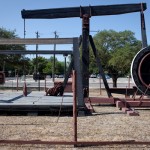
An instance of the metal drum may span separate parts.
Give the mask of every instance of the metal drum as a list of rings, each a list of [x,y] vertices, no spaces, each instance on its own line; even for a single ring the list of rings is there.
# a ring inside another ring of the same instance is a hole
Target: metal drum
[[[138,89],[143,93],[147,95],[150,95],[150,47],[146,47],[144,48],[137,53],[132,62],[131,67],[131,75],[134,82]]]

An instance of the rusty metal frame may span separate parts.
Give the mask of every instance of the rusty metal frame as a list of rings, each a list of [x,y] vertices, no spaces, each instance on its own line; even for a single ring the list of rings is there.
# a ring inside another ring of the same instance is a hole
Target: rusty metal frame
[[[73,44],[73,38],[29,38],[23,39],[25,38],[10,39],[6,39],[0,38],[0,45],[13,45],[20,44],[21,46],[21,44],[25,45],[23,44],[28,45],[33,45],[38,44],[38,45],[57,44]]]
[[[77,78],[77,82],[78,88],[77,86],[78,103],[78,107],[80,114],[84,116],[85,114],[84,112],[86,108],[85,105],[83,98],[83,94],[82,89],[83,89],[82,84],[81,70],[79,47],[79,43],[81,40],[79,42],[79,38],[75,37],[71,38],[37,38],[19,39],[0,39],[0,45],[11,45],[24,44],[29,45],[42,44],[72,44],[73,46],[73,51],[65,50],[67,51],[61,50],[57,51],[45,50],[41,50],[37,51],[29,50],[26,51],[22,50],[4,50],[0,51],[0,54],[70,54],[74,56],[74,57],[71,62],[70,69],[75,68],[78,77]],[[64,83],[63,86],[65,87],[68,79],[64,79]]]
[[[91,141],[77,141],[77,110],[76,103],[77,105],[76,99],[77,95],[76,94],[76,89],[79,89],[77,88],[76,87],[76,76],[74,71],[73,73],[73,77],[74,95],[73,93],[74,97],[73,111],[73,115],[74,121],[73,120],[74,136],[73,141],[48,141],[32,140],[27,141],[21,140],[0,140],[0,145],[1,143],[10,144],[40,144],[57,145],[66,145],[83,146],[90,146],[107,145],[121,144],[125,145],[127,144],[134,145],[150,145],[150,141],[137,141],[133,140],[123,141]],[[28,41],[27,40],[28,44],[33,44],[33,42],[32,41]],[[19,41],[20,42],[17,44],[23,43],[21,44],[26,44],[25,42]],[[14,42],[8,42],[11,44],[15,44],[15,40]],[[77,74],[77,79],[78,81],[79,74]],[[37,41],[36,44],[42,44]],[[62,44],[61,41],[60,43],[56,43],[58,44]],[[90,14],[91,12],[91,7],[90,9]],[[0,39],[0,43],[1,45],[1,41]],[[25,12],[24,10],[22,13]],[[143,6],[143,4],[140,5]],[[6,40],[5,43],[7,43]],[[53,44],[55,43],[53,42],[52,42]],[[36,40],[38,40],[37,38]],[[49,42],[48,44],[50,44]],[[69,42],[68,44],[70,44]],[[110,99],[109,97],[108,99]],[[143,14],[142,15],[143,17]],[[3,42],[4,44],[4,41]],[[78,53],[77,54],[78,56]]]
[[[74,88],[73,95],[73,101],[74,99],[73,106],[73,132],[74,132],[73,136],[73,140],[71,141],[49,141],[33,140],[27,140],[29,141],[21,140],[0,140],[0,144],[15,144],[20,145],[31,144],[35,144],[53,145],[74,145],[74,147],[87,146],[92,146],[109,145],[150,145],[150,141],[139,141],[131,140],[115,141],[78,141],[77,134],[77,105],[76,96],[77,98],[76,91],[77,87],[76,86],[77,79],[76,78],[76,71],[73,71],[73,90]]]
[[[32,140],[27,141],[21,140],[0,140],[0,144],[16,144],[20,145],[25,144],[37,144],[52,145],[68,145],[83,146],[92,146],[107,145],[117,145],[115,144],[119,145],[117,144],[122,145],[129,145],[127,144],[132,145],[150,145],[150,142],[148,141],[143,142],[145,141],[126,140],[122,141],[92,141],[94,142],[88,141],[76,141],[78,142],[72,141],[48,141]]]
[[[77,101],[76,97],[77,99],[76,94],[76,72],[77,71],[73,70],[73,127],[74,131],[73,129],[74,133],[74,136],[73,141],[76,142],[77,142]]]
[[[39,51],[33,50],[0,50],[0,54],[7,54],[5,55],[10,54],[25,54],[23,55],[30,54],[59,54],[57,55],[62,54],[64,55],[65,54],[73,54],[73,51],[69,50],[55,50],[57,51],[49,50],[37,50]]]

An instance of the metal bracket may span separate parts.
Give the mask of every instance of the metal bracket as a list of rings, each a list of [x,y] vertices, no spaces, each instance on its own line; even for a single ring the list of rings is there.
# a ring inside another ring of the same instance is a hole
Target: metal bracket
[[[80,18],[83,18],[84,15],[88,15],[89,18],[91,18],[92,14],[92,8],[90,4],[89,7],[89,12],[88,13],[83,11],[82,6],[80,6]]]

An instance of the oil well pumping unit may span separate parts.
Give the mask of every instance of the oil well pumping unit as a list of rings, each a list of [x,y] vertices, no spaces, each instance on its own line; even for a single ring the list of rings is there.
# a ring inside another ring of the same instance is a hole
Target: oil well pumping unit
[[[74,88],[77,92],[76,96],[78,101],[78,110],[82,112],[87,102],[90,101],[90,103],[102,103],[100,102],[109,103],[114,103],[118,100],[119,107],[124,106],[146,106],[150,107],[150,99],[145,99],[141,97],[143,99],[130,98],[126,98],[121,99],[112,97],[112,92],[120,93],[125,92],[124,88],[122,91],[115,89],[110,89],[104,74],[100,59],[98,57],[96,48],[92,37],[89,33],[89,25],[90,17],[94,16],[111,15],[115,15],[127,13],[140,12],[141,16],[141,22],[142,44],[142,49],[137,53],[132,62],[131,67],[131,74],[136,86],[137,90],[143,95],[150,95],[150,68],[149,70],[150,62],[150,48],[147,44],[146,30],[144,16],[144,11],[146,10],[146,6],[145,2],[140,4],[131,4],[100,6],[79,7],[67,8],[50,9],[38,10],[22,10],[22,17],[25,19],[53,19],[57,18],[82,17],[82,35],[80,38],[52,39],[9,39],[0,39],[0,44],[34,44],[46,43],[49,44],[65,44],[66,42],[69,44],[73,43],[73,52],[69,51],[70,52],[62,51],[64,52],[56,51],[50,51],[37,52],[43,54],[52,54],[56,53],[65,54],[73,54],[72,59],[65,79],[63,84],[64,88],[67,83],[69,73],[74,69],[73,74],[76,72],[73,79],[77,84]],[[49,141],[31,140],[25,141],[19,140],[1,140],[0,143],[23,144],[38,144],[61,145],[74,145],[75,147],[79,145],[84,145],[96,146],[94,145],[120,144],[149,145],[150,142],[136,141],[132,140],[126,141],[97,141],[93,142],[89,141],[77,141],[77,124],[76,107],[74,108],[74,122],[74,137],[73,141]],[[103,81],[109,98],[89,98],[88,92],[89,90],[89,45],[90,43],[99,69],[99,72],[102,76]],[[31,54],[36,52],[30,51],[12,51],[8,50],[8,51],[1,50],[0,54]],[[80,58],[79,47],[82,42],[82,60]],[[0,74],[0,82],[4,83],[4,74]],[[80,60],[82,61],[80,66]],[[72,106],[77,106],[75,104]],[[76,103],[76,100],[73,101]],[[82,66],[82,68],[79,67]]]
[[[146,3],[141,3],[137,4],[127,4],[117,5],[95,6],[80,7],[64,8],[51,9],[31,10],[22,10],[22,18],[27,19],[50,19],[63,18],[78,17],[82,18],[82,35],[79,42],[80,44],[82,41],[82,54],[81,65],[82,63],[81,75],[76,75],[78,76],[82,76],[82,83],[80,83],[82,87],[84,92],[86,91],[86,93],[83,93],[84,97],[88,97],[89,87],[89,45],[90,43],[99,69],[99,72],[102,76],[103,81],[109,98],[112,97],[112,92],[114,91],[109,88],[109,87],[102,68],[100,60],[98,57],[96,48],[94,44],[92,36],[90,35],[89,34],[90,18],[93,16],[115,15],[128,13],[139,12],[140,12],[141,25],[142,45],[142,50],[139,51],[134,58],[131,67],[131,74],[137,88],[141,93],[142,94],[150,94],[150,71],[149,67],[150,63],[150,47],[148,47],[147,42],[146,31],[144,13],[147,7],[146,8]],[[116,91],[114,90],[117,94],[117,89]],[[77,58],[73,58],[74,60]]]
[[[85,108],[85,104],[88,97],[89,99],[89,44],[91,45],[96,61],[99,71],[102,77],[103,82],[109,99],[90,98],[90,102],[96,102],[98,103],[104,100],[106,102],[111,100],[115,103],[115,98],[112,98],[112,93],[120,93],[125,94],[125,89],[115,89],[109,88],[107,81],[105,77],[100,58],[98,57],[96,48],[92,37],[89,33],[90,29],[90,18],[93,16],[98,16],[117,15],[129,13],[140,12],[141,26],[142,44],[142,48],[135,56],[131,65],[131,73],[134,83],[135,81],[136,88],[141,94],[145,94],[150,95],[150,68],[149,70],[150,62],[150,48],[147,43],[146,30],[145,23],[144,12],[147,8],[146,3],[140,3],[136,4],[124,4],[114,5],[88,6],[84,7],[80,6],[80,7],[57,8],[50,9],[28,10],[22,10],[21,13],[23,19],[52,19],[65,18],[80,17],[82,20],[82,34],[80,38],[76,38],[75,43],[78,42],[79,46],[74,46],[78,49],[74,51],[71,62],[65,77],[63,85],[65,87],[67,83],[70,74],[73,68],[77,70],[77,90],[78,104],[78,108],[81,109]],[[82,44],[82,53],[80,57],[80,55],[78,47]],[[76,64],[77,60],[81,60],[81,64]],[[135,89],[127,89],[129,92]],[[0,45],[1,43],[4,41],[0,41]],[[2,54],[2,50],[0,53]]]

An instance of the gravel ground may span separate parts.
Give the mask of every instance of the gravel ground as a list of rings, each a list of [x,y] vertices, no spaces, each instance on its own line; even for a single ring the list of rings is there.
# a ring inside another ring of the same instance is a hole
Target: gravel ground
[[[91,116],[82,117],[78,117],[78,141],[116,141],[127,140],[146,141],[150,141],[150,109],[140,109],[136,110],[140,113],[140,116],[129,116],[123,113],[118,108],[111,106],[93,106],[96,112]],[[73,137],[73,118],[68,116],[58,118],[57,116],[0,116],[0,134],[1,132],[0,140],[31,140],[54,141],[63,140],[68,141],[72,141]],[[132,150],[136,149],[141,150],[150,150],[150,145],[117,145],[105,146],[85,147],[75,148],[72,146],[59,146],[37,145],[20,145],[0,144],[0,150],[37,150],[60,149],[65,149],[69,150],[72,149],[74,150],[79,149],[89,150],[94,149],[102,150],[106,149],[111,150],[128,150],[126,149]],[[95,95],[96,96],[100,94],[92,91],[91,95]],[[103,92],[103,96],[105,96]]]

